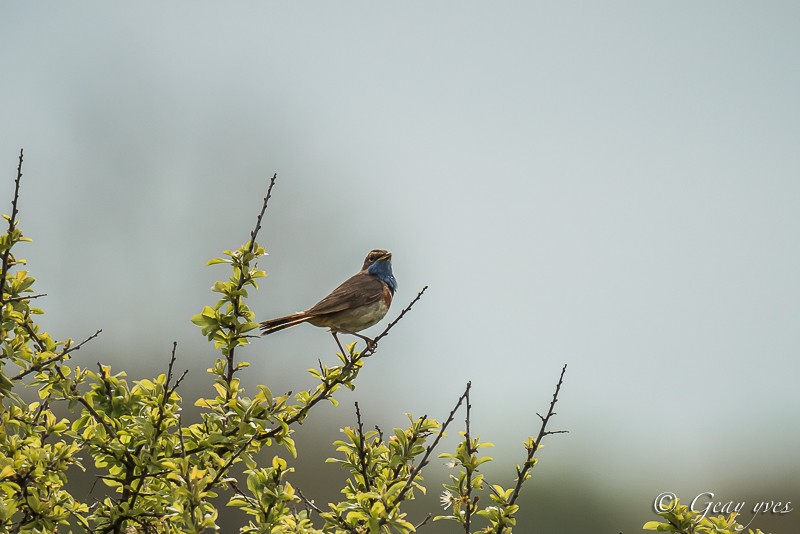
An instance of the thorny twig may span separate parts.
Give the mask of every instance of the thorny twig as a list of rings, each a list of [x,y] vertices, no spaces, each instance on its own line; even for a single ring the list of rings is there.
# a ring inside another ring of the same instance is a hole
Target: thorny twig
[[[552,416],[556,415],[554,409],[558,399],[558,395],[562,386],[564,377],[567,367],[566,363],[563,367],[547,413],[544,417],[537,413],[542,422],[538,435],[533,444],[528,450],[526,460],[522,469],[518,470],[516,486],[512,495],[508,502],[509,505],[513,505],[517,499],[526,478],[526,474],[533,466],[534,455],[541,445],[541,440],[548,435],[564,433],[569,433],[565,430],[550,431],[546,430],[548,424]]]
[[[0,303],[4,305],[7,301],[5,299],[5,293],[6,279],[10,266],[10,254],[13,243],[12,236],[16,227],[18,211],[18,205],[20,185],[22,176],[23,153],[23,149],[20,149],[16,179],[15,180],[15,189],[12,204],[12,211],[11,215],[8,219],[8,229],[7,234],[10,239],[4,252],[2,258],[2,272],[0,272]]]

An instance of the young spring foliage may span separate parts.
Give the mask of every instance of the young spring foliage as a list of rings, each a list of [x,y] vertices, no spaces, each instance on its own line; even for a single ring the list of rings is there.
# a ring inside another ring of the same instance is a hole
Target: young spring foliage
[[[166,371],[153,378],[128,379],[125,372],[104,364],[87,367],[75,364],[75,353],[100,334],[100,330],[79,342],[55,339],[37,322],[43,311],[35,306],[34,280],[17,254],[19,244],[29,241],[18,227],[18,206],[23,157],[20,153],[11,215],[4,215],[8,228],[0,237],[1,291],[0,304],[0,532],[201,533],[220,529],[220,509],[238,515],[242,533],[414,533],[427,519],[412,521],[403,504],[426,492],[421,474],[465,399],[469,411],[469,385],[443,424],[427,417],[409,417],[409,425],[384,436],[380,429],[365,431],[357,408],[357,427],[343,429],[344,438],[333,443],[346,476],[341,500],[319,507],[291,483],[295,469],[314,469],[299,458],[294,436],[297,425],[308,419],[323,400],[337,405],[335,394],[343,387],[353,390],[360,371],[378,344],[358,352],[355,343],[309,372],[314,385],[293,395],[273,393],[267,385],[257,385],[253,394],[246,392],[237,373],[248,366],[239,349],[252,341],[257,324],[246,300],[265,274],[256,264],[267,252],[256,241],[275,176],[248,242],[207,263],[228,268],[227,278],[213,285],[216,301],[191,318],[219,354],[209,369],[208,393],[191,402],[200,410],[196,421],[182,419],[183,398],[178,391],[187,373],[177,372],[177,344],[173,344]],[[463,531],[472,532],[472,519],[482,518],[481,532],[509,533],[514,525],[519,492],[537,459],[533,458],[552,412],[556,395],[537,439],[528,439],[526,460],[517,470],[514,487],[488,486],[478,468],[490,458],[478,456],[478,450],[490,445],[469,436],[469,414],[464,439],[453,453],[444,454],[459,471],[445,487],[453,514],[440,518],[455,520]],[[96,482],[88,495],[73,480],[88,469]],[[380,341],[421,296],[422,292],[375,339]],[[489,488],[491,506],[478,507],[477,494]],[[36,393],[38,400],[25,399],[22,390]]]

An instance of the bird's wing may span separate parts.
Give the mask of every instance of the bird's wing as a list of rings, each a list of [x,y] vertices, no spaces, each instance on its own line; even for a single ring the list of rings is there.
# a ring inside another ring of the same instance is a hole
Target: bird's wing
[[[344,282],[306,312],[307,315],[318,316],[372,304],[380,300],[384,296],[383,283],[374,276],[362,271],[353,276]]]

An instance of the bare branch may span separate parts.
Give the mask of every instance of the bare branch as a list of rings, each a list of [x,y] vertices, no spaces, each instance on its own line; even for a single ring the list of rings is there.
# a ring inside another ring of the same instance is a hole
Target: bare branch
[[[174,383],[170,389],[170,383],[173,377],[173,369],[176,362],[176,356],[177,342],[174,340],[170,361],[168,367],[168,371],[167,380],[165,386],[165,390],[164,405],[167,399],[172,393],[176,391],[188,373],[188,369],[184,370],[181,375]]]
[[[18,205],[20,185],[22,176],[23,153],[23,149],[20,149],[16,179],[15,180],[15,189],[12,204],[12,213],[8,220],[8,229],[7,233],[9,237],[8,248],[3,252],[2,261],[2,270],[0,273],[0,303],[5,304],[4,295],[5,297],[6,278],[10,268],[10,253],[14,242],[11,237],[16,227],[16,223],[18,212]]]
[[[416,525],[415,526],[415,530],[417,530],[426,524],[431,519],[432,515],[430,512],[423,521]]]
[[[261,223],[267,207],[268,202],[271,197],[272,190],[277,178],[277,173],[275,173],[271,179],[266,196],[264,198],[262,208],[257,218],[256,226],[251,233],[251,237],[249,249],[249,252],[254,252],[256,237],[261,228]]]
[[[298,495],[308,508],[312,509],[319,514],[324,513],[314,502],[310,500],[302,493],[300,489],[296,487],[295,489]]]
[[[303,494],[299,488],[295,488],[296,493],[301,499],[304,503],[308,509],[314,510],[318,514],[322,514],[323,510],[318,507],[314,502],[309,499]],[[347,523],[341,514],[337,514],[336,518],[340,526],[348,532],[353,534],[357,534],[358,531]]]
[[[395,506],[403,501],[406,493],[410,490],[416,478],[422,469],[428,464],[428,460],[433,451],[437,446],[444,434],[447,428],[454,418],[455,414],[468,395],[470,387],[470,383],[468,383],[466,390],[459,398],[456,404],[446,420],[442,425],[433,443],[426,448],[426,451],[421,461],[411,472],[405,485],[395,500]]]
[[[545,435],[560,433],[566,433],[569,431],[547,431],[546,429],[551,417],[555,415],[554,409],[557,402],[559,393],[562,386],[564,377],[567,367],[566,363],[563,367],[547,413],[544,417],[538,414],[542,422],[538,435],[534,442],[532,447],[528,449],[526,461],[522,469],[518,471],[516,485],[513,493],[508,502],[509,505],[513,505],[519,496],[522,486],[526,478],[526,474],[532,467],[534,457],[536,452],[541,445],[541,441]]]
[[[165,390],[168,390],[170,386],[170,382],[172,381],[173,373],[173,368],[176,361],[176,357],[177,341],[173,341],[173,346],[172,348],[170,360],[168,365],[168,369],[167,378],[165,386]]]
[[[428,288],[427,284],[417,295],[401,312],[393,321],[391,321],[381,333],[373,339],[373,344],[369,346],[361,353],[362,357],[366,357],[374,353],[377,349],[377,345],[380,340],[388,335],[389,331],[409,312],[416,302],[420,300],[422,296]]]
[[[6,303],[11,302],[17,302],[26,300],[30,300],[47,296],[47,294],[43,293],[42,294],[28,295],[21,295],[16,297],[12,297],[4,300]]]

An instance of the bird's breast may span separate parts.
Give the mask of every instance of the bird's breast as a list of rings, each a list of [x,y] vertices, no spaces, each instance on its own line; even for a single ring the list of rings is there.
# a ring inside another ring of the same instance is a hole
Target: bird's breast
[[[382,299],[368,306],[363,307],[359,318],[354,322],[358,322],[357,327],[360,330],[370,327],[382,320],[388,311],[389,305],[385,299]]]
[[[389,286],[384,283],[383,286],[383,303],[386,307],[386,311],[384,311],[384,315],[388,310],[391,304],[392,300],[393,294]]]

